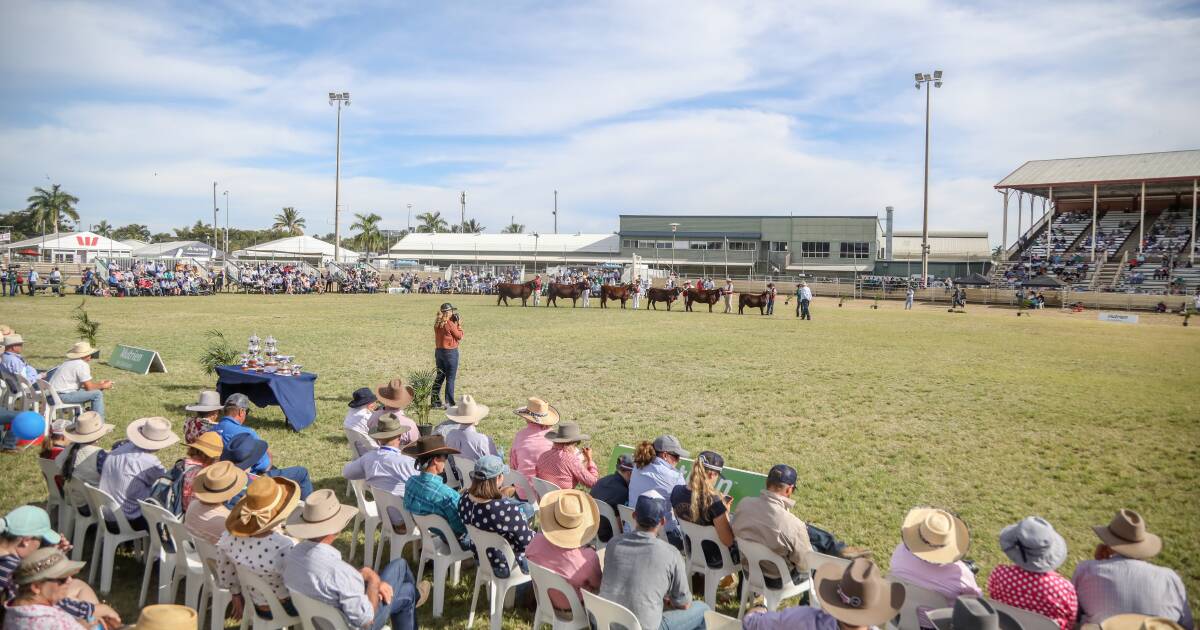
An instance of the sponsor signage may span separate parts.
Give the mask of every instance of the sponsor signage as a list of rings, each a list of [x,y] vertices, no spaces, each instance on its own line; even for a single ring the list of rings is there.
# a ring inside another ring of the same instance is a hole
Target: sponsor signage
[[[765,487],[766,478],[764,474],[737,469],[726,466],[722,472],[722,478],[717,481],[717,490],[734,498],[733,504],[735,508],[742,498],[758,496]],[[617,445],[612,451],[607,469],[600,471],[602,475],[616,470],[616,462],[620,455],[627,454],[632,455],[635,448],[625,445]],[[686,480],[689,476],[694,459],[681,459],[676,468],[682,473]]]
[[[143,375],[152,371],[166,373],[166,368],[159,355],[156,351],[131,346],[117,345],[109,361],[109,366]]]
[[[1135,314],[1102,312],[1098,316],[1099,321],[1103,321],[1132,324],[1137,324],[1139,315]]]
[[[4,243],[11,242],[11,232],[7,231],[3,231],[5,232],[0,232],[0,243]]]
[[[78,245],[82,247],[96,247],[100,238],[97,236],[75,235],[75,239]]]

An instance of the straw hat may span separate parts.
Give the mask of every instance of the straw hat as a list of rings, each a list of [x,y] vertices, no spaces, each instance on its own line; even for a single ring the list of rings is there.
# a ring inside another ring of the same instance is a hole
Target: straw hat
[[[959,561],[969,549],[969,533],[966,524],[957,516],[945,510],[926,507],[919,507],[911,510],[906,516],[902,525],[901,538],[907,549],[917,557],[933,564],[943,565]]]
[[[98,354],[99,350],[95,348],[89,343],[85,341],[79,341],[73,345],[66,355],[67,359],[79,359],[88,356]]]
[[[136,623],[131,630],[196,630],[198,626],[198,612],[186,606],[170,604],[149,605],[142,610]]]
[[[413,428],[400,420],[399,416],[393,413],[386,413],[381,416],[374,431],[370,432],[368,436],[376,440],[387,440],[406,433]]]
[[[927,612],[927,616],[937,630],[1021,630],[1023,625],[1007,612],[996,610],[988,600],[969,596],[959,596],[952,608],[939,609]]]
[[[72,576],[85,566],[85,562],[70,561],[57,546],[39,548],[21,561],[13,576],[14,581],[19,585],[23,585]]]
[[[557,409],[543,400],[535,397],[530,397],[525,407],[515,410],[514,413],[527,421],[544,426],[552,426],[558,423],[561,418],[560,414]]]
[[[824,610],[843,623],[854,626],[881,626],[898,613],[905,599],[904,585],[885,579],[874,561],[861,557],[855,559],[843,569],[834,563],[827,563],[818,568],[813,579]]]
[[[1148,559],[1157,555],[1162,550],[1162,541],[1160,537],[1147,531],[1145,523],[1141,516],[1135,510],[1123,509],[1115,514],[1108,526],[1093,526],[1093,530],[1103,543],[1122,556],[1135,559]]]
[[[1176,622],[1165,618],[1130,613],[1116,615],[1109,617],[1099,624],[1100,630],[1183,630],[1182,626]]]
[[[193,442],[187,443],[188,447],[193,448],[213,458],[218,458],[222,455],[223,449],[223,443],[220,435],[214,431],[207,431],[198,436]]]
[[[226,528],[233,536],[252,537],[271,531],[284,522],[299,502],[299,487],[297,483],[286,478],[259,476],[247,486],[245,495],[234,507],[226,520]]]
[[[454,422],[461,424],[473,425],[478,423],[488,415],[490,407],[477,403],[473,397],[465,394],[457,405],[446,410],[446,418]]]
[[[548,432],[545,436],[548,441],[556,443],[570,443],[579,442],[590,439],[590,436],[582,432],[578,424],[573,422],[567,422],[558,426],[556,430]]]
[[[246,472],[230,461],[221,461],[201,469],[196,475],[193,481],[193,494],[196,499],[207,504],[222,504],[238,494],[246,487],[248,476]]]
[[[539,502],[540,524],[541,531],[548,541],[558,547],[566,549],[574,549],[582,547],[594,538],[599,528],[599,511],[595,500],[587,493],[572,489],[565,489],[550,492],[542,496]]]
[[[6,324],[0,324],[0,336],[6,336],[14,334],[14,330]]]
[[[5,348],[24,344],[22,336],[10,330],[8,333],[1,335],[3,338],[3,344]]]
[[[223,406],[221,403],[219,392],[207,390],[199,392],[197,403],[185,406],[185,410],[195,412],[205,413],[222,410]]]
[[[104,423],[103,417],[95,411],[86,411],[79,415],[73,424],[63,434],[69,442],[85,444],[94,442],[113,430],[115,425]]]
[[[415,392],[412,386],[407,384],[402,378],[391,379],[386,385],[379,386],[376,391],[378,399],[387,406],[393,408],[403,408],[408,406],[412,402]]]
[[[149,417],[133,421],[126,429],[126,437],[137,446],[150,451],[157,451],[172,445],[179,441],[179,437],[171,431],[170,421],[162,417]]]
[[[301,539],[317,539],[340,532],[359,513],[357,508],[340,504],[333,490],[323,489],[312,492],[306,500],[303,508],[294,512],[287,520],[286,528],[289,535]]]

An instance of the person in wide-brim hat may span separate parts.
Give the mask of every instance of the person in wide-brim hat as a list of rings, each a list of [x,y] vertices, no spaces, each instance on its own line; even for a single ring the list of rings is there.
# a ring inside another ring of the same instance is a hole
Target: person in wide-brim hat
[[[905,591],[902,584],[885,579],[877,565],[871,560],[859,556],[843,568],[834,563],[826,563],[816,570],[814,577],[814,587],[821,601],[821,608],[839,621],[849,626],[882,626],[897,615],[905,599]]]
[[[323,538],[328,535],[340,533],[358,513],[358,508],[340,504],[333,490],[323,489],[311,493],[302,508],[294,511],[287,519],[285,528],[288,534],[299,539],[310,540]]]
[[[554,406],[539,398],[530,397],[527,402],[527,406],[514,410],[514,413],[528,422],[544,426],[552,426],[558,424],[561,418],[560,414]]]
[[[958,561],[966,554],[970,543],[968,527],[959,517],[943,509],[928,507],[917,507],[909,511],[904,520],[901,530],[901,536],[904,546],[917,558],[933,564],[944,565]]]
[[[172,431],[170,421],[162,417],[149,417],[133,421],[126,429],[126,436],[137,447],[150,451],[156,451],[170,446],[179,441],[179,437]]]
[[[74,422],[64,432],[64,437],[70,442],[82,444],[91,444],[115,429],[114,425],[105,423],[103,417],[95,411],[86,411],[79,415]]]
[[[403,448],[402,453],[416,459],[435,456],[461,454],[458,450],[447,446],[443,436],[439,434],[431,434],[433,435],[423,436]]]
[[[1175,621],[1166,618],[1130,613],[1110,616],[1099,624],[1100,630],[1184,630],[1182,625]]]
[[[172,604],[159,604],[147,606],[141,610],[136,625],[129,627],[129,630],[195,630],[198,626],[198,612],[188,606]]]
[[[964,595],[957,598],[953,607],[928,611],[926,615],[936,630],[1022,630],[1023,627],[1019,621],[1006,611],[997,610],[988,600],[978,597]]]
[[[1067,547],[1065,539],[1056,531],[1050,523],[1039,517],[1029,517],[1002,529],[999,536],[999,542],[1001,549],[1014,564],[1031,573],[1046,573],[1056,570],[1067,558]]]
[[[86,341],[79,341],[74,344],[65,356],[69,359],[78,359],[99,354],[99,350]]]
[[[556,546],[565,549],[576,549],[582,547],[594,539],[599,529],[600,517],[596,501],[587,493],[572,489],[564,489],[550,492],[542,496],[538,503],[540,530],[547,540]]]
[[[223,406],[221,402],[219,393],[215,391],[208,390],[199,392],[197,403],[185,406],[185,410],[193,412],[205,413],[209,413],[222,410]]]
[[[472,425],[477,424],[488,415],[490,410],[488,406],[477,403],[471,395],[464,395],[458,404],[446,410],[446,418],[456,423]]]
[[[192,441],[187,443],[188,447],[197,451],[215,460],[219,459],[223,452],[223,443],[220,435],[213,431],[202,433],[202,434]]]
[[[193,479],[193,497],[203,503],[208,504],[223,504],[246,488],[248,477],[247,473],[230,461],[221,461],[201,469]]]
[[[1156,556],[1162,550],[1162,541],[1160,537],[1148,531],[1144,519],[1135,511],[1127,509],[1120,509],[1108,525],[1093,526],[1093,530],[1104,544],[1118,554],[1128,558],[1143,560]]]
[[[408,406],[414,398],[415,392],[412,386],[407,384],[403,379],[398,378],[390,380],[387,384],[377,387],[376,394],[378,400],[388,407],[395,409],[402,409]]]
[[[384,413],[379,419],[374,430],[369,433],[369,437],[377,441],[382,444],[398,436],[406,434],[412,431],[412,425],[404,422],[396,413]]]
[[[226,529],[232,535],[242,537],[254,537],[271,531],[284,522],[299,502],[300,488],[296,482],[282,477],[260,476],[247,486],[245,496],[234,506],[226,520]]]
[[[546,439],[551,442],[556,443],[572,443],[585,441],[591,439],[588,434],[583,433],[579,425],[573,422],[567,422],[559,425],[556,429],[546,433]]]

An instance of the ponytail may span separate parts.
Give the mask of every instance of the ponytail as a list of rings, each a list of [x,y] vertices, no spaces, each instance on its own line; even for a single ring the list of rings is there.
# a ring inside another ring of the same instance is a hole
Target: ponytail
[[[687,485],[691,496],[689,508],[689,520],[694,523],[700,523],[704,515],[712,504],[716,494],[708,479],[708,471],[702,463],[700,458],[692,466]]]
[[[637,447],[634,454],[634,462],[637,467],[644,467],[648,465],[654,460],[657,455],[652,443],[648,441],[642,441]]]

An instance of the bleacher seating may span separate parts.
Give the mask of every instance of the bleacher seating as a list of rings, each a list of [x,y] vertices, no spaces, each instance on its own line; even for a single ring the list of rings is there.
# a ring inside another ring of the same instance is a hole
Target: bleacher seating
[[[1033,256],[1037,258],[1061,256],[1067,253],[1082,233],[1090,230],[1091,220],[1088,214],[1076,212],[1056,214],[1051,226],[1051,231],[1049,253],[1047,254],[1046,242],[1044,234],[1038,238],[1026,248],[1023,257]]]
[[[1105,260],[1110,259],[1124,244],[1138,226],[1140,218],[1138,213],[1133,211],[1109,211],[1100,217],[1097,228],[1097,252],[1103,251]],[[1091,246],[1091,237],[1089,232],[1081,242],[1079,248],[1090,252]]]
[[[1181,251],[1190,239],[1191,219],[1191,214],[1176,210],[1164,212],[1148,229],[1145,236],[1146,243],[1143,250],[1145,254],[1153,259],[1164,259],[1181,254]]]

